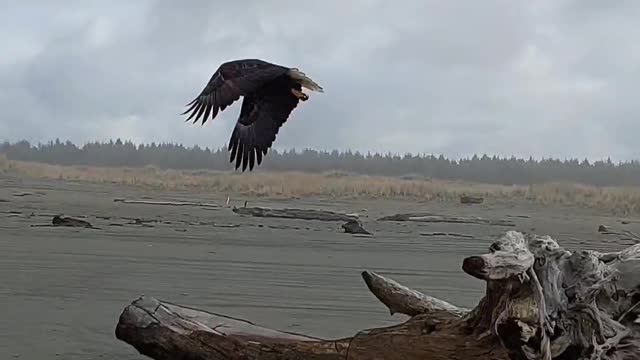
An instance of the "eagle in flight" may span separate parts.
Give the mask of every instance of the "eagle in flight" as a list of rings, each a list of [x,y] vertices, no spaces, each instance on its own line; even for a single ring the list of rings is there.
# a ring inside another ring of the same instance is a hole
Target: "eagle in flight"
[[[283,66],[256,59],[243,59],[223,63],[215,72],[200,94],[187,105],[188,109],[180,115],[191,113],[185,121],[193,120],[194,125],[200,118],[203,126],[209,118],[214,119],[218,113],[223,111],[242,96],[243,98],[240,113],[230,139],[228,146],[230,153],[230,162],[235,162],[236,171],[241,165],[243,173],[247,168],[252,171],[256,164],[261,164],[263,158],[271,147],[280,128],[287,120],[299,101],[306,101],[310,97],[302,91],[303,87],[312,91],[323,92],[323,88],[298,69]]]

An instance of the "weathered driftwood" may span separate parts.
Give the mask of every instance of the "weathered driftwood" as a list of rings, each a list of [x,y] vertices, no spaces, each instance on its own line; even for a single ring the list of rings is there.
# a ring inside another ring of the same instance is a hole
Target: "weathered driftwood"
[[[484,202],[484,198],[480,196],[463,195],[461,196],[460,197],[460,203],[465,204],[481,204]]]
[[[377,220],[380,221],[404,221],[427,222],[456,223],[477,224],[499,226],[515,226],[515,223],[509,220],[503,219],[488,219],[480,217],[462,216],[441,215],[426,213],[402,213],[393,215],[385,216]]]
[[[373,235],[368,231],[366,230],[358,220],[351,220],[340,226],[344,229],[345,233],[356,234]]]
[[[21,193],[16,193],[12,194],[12,196],[17,197],[34,196],[40,196],[45,194],[41,192],[34,192],[36,193],[28,192],[19,192]]]
[[[370,271],[363,271],[362,276],[368,288],[389,310],[391,315],[398,313],[410,316],[414,316],[425,313],[430,313],[438,311],[445,312],[457,316],[461,316],[471,311],[465,308],[456,306],[444,301],[424,294],[416,290],[406,287],[391,279]]]
[[[220,206],[216,204],[211,203],[195,202],[168,201],[141,200],[118,199],[114,199],[114,202],[119,202],[127,204],[136,204],[153,205],[176,206],[191,206],[211,208],[219,208]]]
[[[464,272],[487,282],[486,295],[472,311],[423,294],[373,272],[366,271],[361,274],[370,290],[392,313],[402,313],[411,316],[409,320],[394,326],[362,331],[350,338],[327,340],[266,329],[245,321],[170,304],[146,297],[136,300],[123,311],[116,328],[116,337],[135,347],[138,351],[155,359],[253,359],[372,360],[519,359],[567,360],[572,359],[638,359],[640,355],[640,245],[635,245],[619,252],[599,253],[592,251],[570,252],[562,248],[552,239],[510,231],[490,246],[489,253],[467,258],[461,264]]]
[[[615,230],[608,227],[604,225],[599,225],[598,232],[604,235],[612,235],[617,237],[623,240],[631,240],[640,242],[640,236],[632,231],[626,230]]]
[[[69,217],[62,217],[56,214],[52,219],[52,226],[57,226],[76,227],[91,228],[95,228],[92,224],[87,221],[75,218]]]
[[[247,215],[257,217],[264,217],[281,218],[307,220],[334,221],[348,221],[356,219],[358,218],[356,216],[329,211],[321,210],[288,208],[279,209],[256,207],[241,207],[239,208],[235,207],[231,210],[235,213],[242,215]]]
[[[474,238],[474,236],[472,235],[462,234],[447,232],[431,232],[429,233],[420,233],[421,236],[430,236],[449,237],[470,238]]]

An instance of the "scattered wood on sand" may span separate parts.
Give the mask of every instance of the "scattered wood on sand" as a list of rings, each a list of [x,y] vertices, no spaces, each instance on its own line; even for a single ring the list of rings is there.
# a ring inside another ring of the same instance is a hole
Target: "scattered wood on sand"
[[[0,203],[6,203],[11,202],[9,200],[5,199],[0,199]]]
[[[424,360],[474,359],[496,360],[511,359],[635,359],[640,351],[639,301],[640,297],[640,243],[618,252],[606,253],[585,250],[567,251],[550,237],[508,231],[490,246],[488,253],[465,258],[461,267],[465,273],[486,282],[486,293],[475,308],[470,310],[424,294],[370,271],[363,272],[362,276],[369,290],[393,313],[402,313],[411,317],[406,321],[392,326],[363,330],[352,337],[327,340],[265,328],[250,322],[166,302],[147,296],[140,297],[125,308],[119,318],[115,332],[116,338],[133,346],[138,352],[154,359],[227,359],[282,360],[303,359],[326,360],[360,360],[383,359]]]
[[[360,222],[361,221],[355,220],[350,220],[340,226],[343,228],[345,233],[367,235],[373,235],[368,231],[366,230]]]
[[[401,213],[380,218],[379,221],[407,221],[439,223],[453,223],[474,224],[478,224],[496,226],[507,226],[511,227],[516,225],[512,221],[504,219],[489,219],[480,217],[464,216],[441,215],[428,213]]]
[[[481,204],[484,202],[484,198],[480,196],[464,195],[460,196],[460,203],[463,204]]]
[[[434,236],[451,237],[470,238],[474,238],[474,236],[470,235],[454,233],[446,232],[431,232],[429,233],[420,233],[421,236]]]
[[[328,221],[348,221],[357,219],[355,216],[346,214],[323,210],[303,209],[287,208],[279,209],[256,207],[235,207],[231,210],[236,214],[258,217],[285,218],[288,219],[313,220]]]
[[[211,203],[195,202],[168,201],[141,200],[118,199],[114,199],[114,202],[118,202],[128,204],[136,204],[153,205],[176,206],[191,206],[211,208],[219,208],[220,206],[216,204]]]

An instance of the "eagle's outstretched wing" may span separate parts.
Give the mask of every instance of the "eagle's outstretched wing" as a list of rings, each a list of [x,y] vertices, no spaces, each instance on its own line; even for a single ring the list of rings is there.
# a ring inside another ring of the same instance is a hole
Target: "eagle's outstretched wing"
[[[248,166],[251,172],[256,162],[259,165],[276,138],[280,128],[287,120],[291,113],[299,103],[299,99],[291,93],[269,93],[265,91],[244,97],[240,115],[231,136],[228,148],[231,152],[230,162],[235,161],[235,170],[241,166],[244,172]]]
[[[187,105],[189,107],[182,115],[192,112],[189,117],[184,121],[188,121],[195,116],[193,123],[197,122],[202,117],[202,125],[206,122],[210,116],[213,121],[217,114],[235,101],[241,96],[245,96],[255,91],[265,84],[290,70],[289,68],[267,62],[257,59],[247,59],[226,62],[220,66],[212,76],[207,84],[199,95]]]

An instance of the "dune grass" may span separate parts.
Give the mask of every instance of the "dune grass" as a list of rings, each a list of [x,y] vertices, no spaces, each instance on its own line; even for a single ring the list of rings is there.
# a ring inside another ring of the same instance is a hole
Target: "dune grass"
[[[286,198],[316,196],[333,198],[388,199],[405,199],[417,201],[457,201],[462,194],[481,196],[494,201],[509,201],[524,200],[546,205],[571,205],[599,209],[623,215],[640,214],[640,187],[598,187],[566,183],[555,183],[508,186],[436,180],[427,178],[404,178],[377,176],[353,175],[340,172],[313,174],[298,172],[271,172],[261,171],[250,173],[207,171],[164,170],[149,166],[143,168],[64,166],[9,160],[0,153],[0,172],[8,173],[27,178],[68,180],[140,187],[157,190],[187,190],[207,193],[240,194],[245,196]]]

